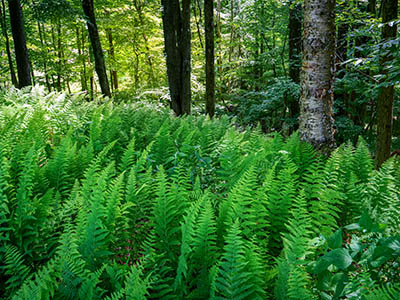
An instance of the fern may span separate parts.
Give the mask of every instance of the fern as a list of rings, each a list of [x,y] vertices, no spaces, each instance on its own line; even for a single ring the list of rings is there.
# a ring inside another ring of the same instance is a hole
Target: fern
[[[142,265],[137,267],[131,267],[128,273],[126,278],[124,291],[126,296],[125,300],[146,300],[149,292],[148,291],[150,285],[150,281],[149,277],[143,278],[144,276],[142,270]]]
[[[246,269],[248,264],[245,259],[245,245],[242,239],[239,224],[236,220],[232,225],[230,232],[226,235],[226,243],[224,249],[224,253],[219,264],[219,269],[218,274],[215,280],[215,284],[217,291],[215,299],[250,299],[251,294],[251,290],[254,289],[254,283],[250,281],[250,275]]]
[[[5,282],[6,288],[6,293],[9,295],[13,295],[18,288],[31,276],[31,271],[30,267],[25,264],[23,256],[16,246],[9,245],[4,246],[5,252],[5,264],[3,268],[4,269],[4,273],[7,277],[7,281]]]
[[[311,220],[307,213],[305,193],[301,192],[294,202],[294,207],[292,210],[292,217],[287,225],[287,231],[284,235],[283,242],[284,240],[283,258],[278,258],[278,279],[275,291],[275,294],[278,300],[303,299],[312,299],[313,297],[309,287],[311,282],[311,280],[306,270],[307,259],[306,258],[309,253],[311,232]]]

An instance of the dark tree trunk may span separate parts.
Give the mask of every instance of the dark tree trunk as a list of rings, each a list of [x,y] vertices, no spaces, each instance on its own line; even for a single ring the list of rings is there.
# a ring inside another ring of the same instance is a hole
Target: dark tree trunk
[[[368,3],[368,11],[371,15],[375,17],[376,15],[376,5],[377,3],[376,2],[378,1],[374,0],[369,0]]]
[[[114,48],[112,30],[108,28],[107,33],[109,44],[109,51],[110,57],[112,61],[112,65],[110,73],[111,77],[111,82],[112,86],[116,91],[118,88],[118,82],[117,71],[114,69],[115,65],[115,52]]]
[[[167,71],[171,101],[171,107],[177,116],[190,114],[191,108],[191,42],[190,19],[190,0],[182,0],[182,9],[179,0],[162,0],[163,14],[163,24],[165,47],[167,67]]]
[[[103,95],[106,96],[111,97],[110,87],[109,86],[105,64],[104,57],[101,45],[95,16],[93,0],[82,0],[82,5],[84,13],[87,19],[87,25],[90,39],[93,51],[95,63],[95,69],[98,76],[101,89]]]
[[[376,159],[376,166],[379,167],[390,157],[392,142],[393,118],[394,87],[393,85],[392,85],[389,86],[381,87],[378,98],[377,109],[377,118],[378,122],[377,126]],[[398,11],[398,0],[387,0],[382,2],[382,19],[385,24],[382,30],[382,37],[384,41],[387,41],[396,38],[397,24],[388,24],[389,22],[397,19]],[[388,74],[388,70],[384,66],[393,60],[393,56],[389,50],[381,59],[382,73],[386,78]]]
[[[1,25],[2,33],[5,39],[6,44],[5,44],[8,61],[12,83],[15,87],[18,87],[18,83],[13,64],[11,52],[10,47],[9,39],[7,31],[7,27],[5,5],[4,0],[1,0],[2,8],[1,6],[0,13],[0,21]]]
[[[289,20],[289,75],[293,82],[300,84],[301,54],[301,48],[302,26],[302,8],[301,4],[294,4],[292,0],[290,1]],[[300,112],[300,108],[299,99],[290,99],[289,111],[291,119],[298,118]],[[293,129],[296,130],[299,128],[297,122]]]
[[[206,72],[205,70],[206,78],[206,113],[212,118],[215,113],[215,55],[214,32],[214,5],[213,0],[204,0],[205,27],[205,41],[206,49],[205,47],[206,59]]]
[[[333,90],[335,43],[335,0],[305,0],[304,9],[304,23],[303,56],[301,78],[301,99],[300,122],[300,133],[301,139],[312,144],[318,149],[323,152],[327,152],[335,146],[332,111],[333,97]]]
[[[29,58],[28,50],[26,44],[26,39],[22,12],[22,8],[19,0],[9,0],[8,2],[9,6],[10,20],[13,38],[16,57],[19,85],[20,88],[32,85],[31,72],[31,68]]]

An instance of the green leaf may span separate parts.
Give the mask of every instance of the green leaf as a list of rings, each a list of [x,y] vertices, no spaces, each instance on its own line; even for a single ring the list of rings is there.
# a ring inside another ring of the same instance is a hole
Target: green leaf
[[[322,257],[319,258],[315,269],[315,273],[318,274],[326,270],[332,264],[338,268],[338,269],[345,270],[350,266],[353,260],[349,253],[347,249],[343,249],[342,248],[338,249],[335,249],[331,251]]]
[[[340,248],[342,245],[343,240],[342,237],[342,229],[338,229],[334,234],[330,236],[328,240],[328,244],[329,248],[334,249]]]

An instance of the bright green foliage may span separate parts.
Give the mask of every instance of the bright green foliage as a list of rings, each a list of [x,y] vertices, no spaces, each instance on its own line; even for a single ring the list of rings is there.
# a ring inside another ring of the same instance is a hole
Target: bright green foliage
[[[232,299],[315,299],[320,295],[326,299],[370,299],[377,295],[396,295],[399,223],[399,161],[391,160],[379,171],[374,171],[371,158],[363,140],[355,147],[348,144],[339,148],[329,157],[321,157],[308,145],[301,143],[296,133],[286,140],[279,135],[265,136],[258,130],[238,132],[227,118],[208,120],[202,117],[175,118],[155,108],[82,102],[79,96],[45,95],[37,88],[29,94],[13,91],[0,96],[0,199],[0,292],[4,299]],[[368,228],[368,233],[352,235],[351,241],[340,227],[352,223]]]

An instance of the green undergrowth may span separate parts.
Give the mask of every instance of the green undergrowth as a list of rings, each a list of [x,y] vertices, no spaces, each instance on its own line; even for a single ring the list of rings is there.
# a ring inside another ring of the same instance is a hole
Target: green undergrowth
[[[239,132],[228,119],[208,120],[203,117],[174,118],[167,111],[143,104],[87,103],[78,95],[44,94],[35,88],[31,93],[9,91],[0,93],[0,295],[5,299],[277,299],[398,299],[398,265],[400,221],[400,164],[393,160],[387,162],[380,171],[375,171],[367,146],[361,139],[356,147],[349,144],[340,147],[328,158],[319,156],[309,145],[300,142],[296,133],[285,140],[279,135],[266,136],[257,130]],[[369,251],[368,259],[360,254]]]

